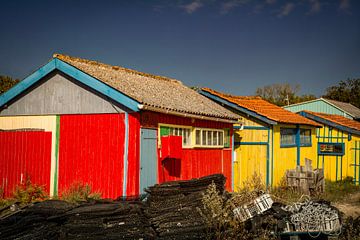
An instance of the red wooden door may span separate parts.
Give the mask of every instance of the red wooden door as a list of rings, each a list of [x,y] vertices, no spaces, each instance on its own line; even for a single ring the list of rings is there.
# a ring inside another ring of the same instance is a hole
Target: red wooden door
[[[32,183],[43,185],[47,193],[49,193],[50,183],[51,153],[51,132],[37,131],[0,131],[0,186],[4,191],[5,197],[9,197],[17,185],[21,183],[25,183],[27,177],[29,177]]]

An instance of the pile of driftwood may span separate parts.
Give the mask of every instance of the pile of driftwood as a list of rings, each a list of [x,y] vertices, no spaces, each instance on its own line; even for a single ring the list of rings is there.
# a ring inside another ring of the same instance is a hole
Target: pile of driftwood
[[[22,240],[29,239],[194,239],[205,238],[206,226],[196,208],[202,208],[202,194],[213,181],[216,185],[218,190],[222,193],[224,192],[225,177],[219,174],[193,180],[172,182],[153,186],[147,189],[148,197],[144,200],[120,201],[104,200],[74,204],[58,200],[50,200],[33,204],[20,208],[15,205],[0,210],[0,239],[17,239]]]
[[[206,234],[207,226],[197,208],[202,208],[202,201],[203,193],[213,181],[221,195],[224,191],[225,177],[219,174],[188,181],[171,182],[166,184],[156,185],[148,189],[149,197],[147,201],[148,206],[145,211],[151,223],[160,239],[202,239],[206,238]]]

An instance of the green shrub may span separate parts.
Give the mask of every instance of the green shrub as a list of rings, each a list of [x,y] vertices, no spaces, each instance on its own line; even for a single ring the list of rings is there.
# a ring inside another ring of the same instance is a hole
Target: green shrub
[[[62,193],[62,199],[66,201],[75,203],[77,202],[88,201],[94,199],[100,199],[101,197],[101,193],[97,192],[92,192],[91,187],[89,184],[80,182],[75,182],[71,184],[69,188]]]
[[[48,199],[48,196],[43,186],[42,186],[32,183],[29,176],[27,176],[25,182],[20,184],[16,186],[12,197],[15,202],[19,202],[23,204],[29,203],[37,201],[42,201]]]

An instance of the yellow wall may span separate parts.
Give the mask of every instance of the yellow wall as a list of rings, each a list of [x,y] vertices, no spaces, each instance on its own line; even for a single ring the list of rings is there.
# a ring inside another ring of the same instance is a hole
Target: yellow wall
[[[235,136],[235,142],[267,142],[269,139],[269,151],[268,155],[269,167],[269,174],[268,178],[269,182],[272,186],[277,186],[283,177],[287,169],[292,169],[296,168],[297,160],[297,147],[290,147],[284,148],[280,147],[280,127],[293,128],[297,127],[294,125],[276,125],[268,131],[269,130],[249,129],[244,128],[243,130],[236,129],[234,134]],[[267,167],[267,145],[235,145],[234,178],[234,190],[237,191],[242,186],[243,182],[250,178],[255,172],[261,176],[263,182],[266,183]],[[317,151],[316,130],[314,127],[304,126],[300,126],[300,128],[307,129],[311,129],[311,135],[312,145],[309,147],[300,147],[300,153],[301,165],[305,165],[305,158],[312,159],[314,168],[317,158]],[[267,127],[265,125],[243,116],[242,122],[244,123],[244,126],[258,126]]]
[[[343,131],[333,128],[324,125],[324,127],[318,130],[319,142],[330,142],[335,143],[337,142],[345,144],[345,151],[343,156],[338,156],[319,155],[315,165],[320,168],[324,168],[325,178],[334,181],[343,179],[346,177],[354,177],[354,170],[355,166],[353,166],[355,159],[355,150],[352,148],[355,148],[355,141],[360,141],[360,136],[352,135],[351,140],[349,141],[347,132]],[[357,164],[359,164],[360,155],[357,152],[356,156],[357,160]],[[358,179],[359,172],[357,167],[356,179]],[[358,147],[360,147],[359,144],[358,142]]]
[[[5,130],[9,130],[25,128],[30,128],[43,129],[46,131],[52,132],[52,140],[51,163],[51,176],[54,176],[55,172],[56,160],[55,152],[56,132],[56,116],[17,116],[15,117],[0,117],[0,129]],[[50,177],[50,194],[52,197],[52,191],[54,188],[54,178]]]
[[[281,124],[283,125],[274,125],[274,145],[273,152],[274,150],[273,159],[273,182],[272,182],[274,186],[278,185],[285,173],[289,169],[295,169],[297,164],[297,146],[291,147],[280,147],[280,128],[296,128],[296,125],[287,125]],[[300,165],[305,166],[305,158],[312,160],[312,164],[313,168],[317,157],[317,149],[316,132],[316,128],[307,126],[300,125],[300,129],[311,129],[311,142],[312,142],[311,146],[304,146],[300,147]]]

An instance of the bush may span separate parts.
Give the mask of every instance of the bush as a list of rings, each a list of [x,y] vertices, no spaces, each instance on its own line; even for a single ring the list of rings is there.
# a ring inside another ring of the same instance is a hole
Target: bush
[[[239,193],[227,193],[222,195],[218,192],[214,183],[210,185],[202,197],[203,209],[199,209],[201,215],[204,219],[209,229],[209,239],[242,239],[244,240],[257,238],[258,239],[275,239],[271,233],[274,223],[272,216],[266,215],[261,215],[261,226],[257,227],[256,232],[250,230],[249,226],[245,225],[249,222],[241,222],[239,218],[234,215],[233,210],[238,207],[251,201],[265,192],[265,186],[261,180],[261,176],[254,174],[251,178],[243,183],[243,188],[238,189]]]
[[[89,184],[80,182],[73,182],[68,189],[64,191],[62,195],[62,199],[66,201],[75,203],[77,202],[88,201],[94,199],[100,199],[101,197],[101,193],[97,192],[92,192],[91,187]]]
[[[26,203],[24,204],[29,203],[37,201],[42,201],[48,199],[48,196],[44,189],[44,187],[39,185],[35,184],[32,183],[29,176],[26,176],[26,182],[22,183],[15,187],[15,189],[13,193],[13,199],[15,202]]]

